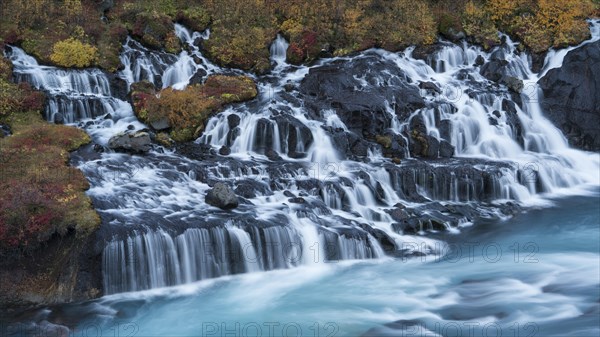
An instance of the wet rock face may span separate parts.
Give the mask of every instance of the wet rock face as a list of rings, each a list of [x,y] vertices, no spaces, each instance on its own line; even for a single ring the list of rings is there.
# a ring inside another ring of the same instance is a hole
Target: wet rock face
[[[521,146],[524,146],[523,130],[523,126],[520,119],[518,115],[518,111],[514,102],[504,99],[502,102],[502,108],[506,114],[506,123],[511,126],[516,140]]]
[[[410,143],[409,147],[411,155],[417,157],[422,157],[432,159],[441,158],[449,158],[454,155],[455,149],[449,142],[443,139],[441,141],[434,137],[427,134],[425,123],[421,115],[417,115],[412,118],[410,122],[410,128],[409,132],[410,138]],[[449,125],[445,128],[447,129],[441,128],[441,133],[442,137],[448,139],[450,134]]]
[[[56,235],[46,242],[44,248],[35,250],[26,255],[17,254],[13,256],[5,251],[0,259],[0,316],[5,312],[17,311],[27,307],[88,300],[101,296],[102,292],[101,251],[92,244],[96,239],[94,235],[86,237],[80,237],[74,231],[62,236]]]
[[[570,52],[565,56],[562,67],[550,70],[538,83],[543,91],[543,95],[540,102],[545,115],[566,135],[570,145],[586,150],[600,151],[600,94],[600,41],[585,45]]]
[[[381,134],[391,126],[391,117],[389,109],[402,120],[415,110],[425,106],[424,100],[419,94],[418,86],[412,84],[404,72],[397,67],[392,61],[386,60],[377,55],[369,54],[364,57],[348,61],[334,62],[328,65],[312,68],[303,80],[300,86],[300,91],[305,97],[306,106],[317,115],[328,110],[334,110],[341,119],[351,131],[366,138]]]
[[[227,184],[219,182],[215,184],[213,188],[210,190],[208,192],[205,199],[206,203],[219,208],[224,209],[231,209],[237,207],[239,204],[238,198],[234,192]]]
[[[282,151],[287,152],[289,157],[298,158],[305,157],[304,151],[308,150],[314,141],[311,130],[305,125],[295,118],[289,115],[279,115],[274,118],[275,122],[277,123],[280,131],[279,135]]]
[[[123,151],[130,152],[144,153],[149,151],[151,147],[151,139],[149,133],[142,131],[136,132],[125,132],[119,133],[112,137],[109,141],[108,145],[111,149]]]
[[[420,96],[419,87],[408,78],[405,73],[389,60],[384,59],[376,54],[366,54],[365,56],[348,61],[340,61],[311,69],[302,81],[299,90],[310,113],[317,118],[323,118],[323,112],[333,110],[347,127],[349,131],[332,129],[327,129],[337,150],[351,160],[365,158],[370,150],[379,149],[387,157],[406,158],[408,144],[404,138],[389,131],[394,115],[401,121],[407,120],[411,113],[425,106],[424,99]]]

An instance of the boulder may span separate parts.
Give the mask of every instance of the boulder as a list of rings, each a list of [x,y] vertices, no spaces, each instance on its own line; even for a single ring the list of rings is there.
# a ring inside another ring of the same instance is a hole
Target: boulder
[[[505,76],[501,78],[499,83],[506,85],[509,89],[510,90],[517,93],[521,93],[524,87],[523,81],[521,79],[511,76]]]
[[[227,116],[228,125],[230,129],[234,129],[235,127],[239,126],[241,119],[238,114],[231,114]]]
[[[62,113],[56,113],[54,116],[54,123],[57,124],[64,124],[65,122],[64,117]]]
[[[432,92],[440,94],[441,93],[441,89],[435,83],[431,82],[420,82],[419,84],[419,88],[422,89]]]
[[[448,142],[444,140],[443,139],[440,143],[439,148],[439,156],[443,158],[450,158],[454,156],[455,151],[455,147]]]
[[[214,187],[207,192],[205,199],[206,203],[219,208],[224,209],[231,209],[237,207],[239,204],[238,197],[234,192],[228,185],[224,183],[219,182],[214,185]]]
[[[227,155],[231,154],[231,150],[230,148],[226,146],[222,146],[219,150],[219,152],[218,153],[223,156],[227,156]]]
[[[491,54],[489,61],[482,66],[481,65],[480,74],[490,80],[496,82],[500,81],[503,77],[509,75],[508,71],[510,71],[508,67],[509,63],[506,59],[506,53],[503,48],[499,48]]]
[[[149,133],[144,131],[139,131],[135,132],[122,132],[115,135],[109,140],[108,144],[109,148],[116,150],[121,150],[131,152],[136,152],[141,153],[148,152],[151,147],[151,139]]]
[[[207,73],[204,69],[200,68],[196,71],[196,73],[190,78],[190,82],[189,80],[190,85],[198,84],[202,84],[207,75]]]
[[[166,130],[172,127],[171,126],[171,125],[168,119],[169,118],[163,118],[153,121],[150,122],[150,125],[154,130],[159,131]]]
[[[484,56],[478,55],[475,60],[475,65],[477,66],[481,66],[485,63],[485,59],[482,57]]]
[[[545,116],[551,120],[566,136],[571,146],[586,150],[600,151],[600,94],[600,41],[596,41],[571,51],[565,56],[562,67],[550,70],[538,83],[543,93],[540,102]]]

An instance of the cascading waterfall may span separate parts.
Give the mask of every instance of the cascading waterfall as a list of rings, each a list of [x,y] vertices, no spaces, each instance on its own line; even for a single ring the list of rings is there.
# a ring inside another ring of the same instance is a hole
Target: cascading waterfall
[[[163,287],[231,274],[277,269],[349,259],[369,259],[397,253],[404,243],[415,243],[427,253],[435,253],[433,240],[411,234],[459,228],[471,222],[474,217],[460,207],[478,202],[492,216],[500,199],[513,199],[526,203],[539,198],[539,193],[554,193],[584,184],[599,184],[597,174],[600,164],[596,156],[569,148],[563,135],[543,116],[535,91],[529,98],[522,94],[523,105],[514,104],[513,97],[506,87],[491,84],[473,63],[480,56],[487,61],[501,54],[508,63],[509,75],[523,79],[526,86],[535,84],[542,74],[531,73],[527,58],[516,54],[515,45],[509,38],[496,55],[468,45],[447,44],[425,61],[412,58],[413,47],[400,54],[373,49],[364,54],[391,62],[400,69],[415,87],[418,82],[432,82],[441,92],[419,91],[429,105],[412,111],[408,119],[401,121],[395,112],[394,97],[390,97],[382,112],[390,119],[389,131],[407,143],[411,120],[422,117],[428,136],[447,141],[455,148],[456,158],[434,163],[413,159],[407,149],[399,166],[369,148],[364,160],[350,160],[339,149],[333,132],[351,133],[352,128],[345,124],[333,106],[314,116],[288,92],[316,67],[349,61],[353,58],[334,58],[309,66],[291,66],[284,62],[288,43],[279,35],[271,45],[272,74],[257,78],[260,98],[247,104],[232,105],[210,119],[196,145],[231,148],[231,156],[196,160],[162,148],[138,157],[108,151],[75,161],[91,182],[89,193],[102,217],[106,244],[102,255],[105,294]],[[51,122],[59,112],[66,122],[84,127],[97,144],[106,145],[112,135],[125,130],[146,128],[135,119],[130,104],[115,97],[108,75],[96,69],[64,70],[40,65],[18,47],[9,47],[6,53],[15,66],[15,81],[26,81],[49,94],[46,118]],[[187,47],[178,56],[147,49],[129,37],[120,58],[125,68],[117,75],[129,85],[146,79],[159,88],[183,89],[188,84],[201,82],[209,74],[227,72],[203,58],[198,40],[210,38],[208,33],[191,32],[177,23],[174,31]],[[243,200],[239,208],[226,213],[204,203],[206,190],[217,180],[231,183]],[[359,91],[394,83],[383,75],[377,78],[357,77]],[[550,52],[545,68],[560,66],[565,52]],[[413,233],[405,233],[399,226],[402,219],[416,227]],[[407,210],[424,210],[425,219],[416,219]],[[593,38],[598,40],[598,24],[593,25]],[[527,179],[532,171],[537,179]]]
[[[339,260],[380,258],[385,254],[373,238],[367,240],[329,233],[318,234],[313,224],[302,225],[304,221],[296,218],[297,227],[275,226],[267,228],[255,228],[249,233],[239,227],[230,225],[207,228],[191,228],[174,237],[163,230],[135,233],[124,240],[110,241],[104,250],[103,263],[105,292],[108,294],[149,289],[170,286],[237,273],[260,271],[293,267],[302,264],[313,264]]]
[[[278,67],[284,65],[286,60],[286,55],[289,44],[279,33],[276,39],[271,45],[270,49],[271,59]]]

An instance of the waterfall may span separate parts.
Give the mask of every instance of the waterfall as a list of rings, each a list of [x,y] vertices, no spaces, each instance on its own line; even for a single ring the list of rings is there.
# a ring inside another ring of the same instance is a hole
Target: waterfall
[[[319,234],[314,225],[296,218],[296,224],[306,223],[297,228],[275,226],[267,228],[252,227],[249,232],[239,227],[228,225],[224,227],[200,228],[191,228],[176,236],[172,236],[163,230],[133,233],[125,239],[109,241],[103,252],[102,259],[104,274],[104,289],[107,294],[164,287],[232,274],[288,268],[302,264],[321,264],[337,260],[377,258],[383,256],[383,252],[373,238],[366,240],[328,233],[329,241],[324,240],[325,234]]]
[[[92,155],[73,153],[73,163],[82,170],[90,182],[89,194],[103,220],[101,234],[104,293],[109,294],[171,286],[226,275],[331,263],[339,260],[380,258],[386,255],[403,256],[402,245],[418,246],[421,254],[435,254],[439,242],[421,235],[446,230],[456,232],[479,217],[505,217],[505,201],[515,200],[524,205],[543,201],[543,197],[598,183],[599,157],[570,148],[561,132],[545,118],[537,99],[537,92],[520,94],[521,105],[506,86],[496,84],[481,75],[475,60],[480,57],[487,61],[503,55],[508,75],[523,79],[525,86],[533,85],[550,68],[560,66],[566,51],[551,51],[540,74],[531,73],[527,58],[517,53],[516,44],[507,38],[505,44],[489,53],[468,44],[444,44],[425,61],[413,57],[414,47],[399,54],[373,49],[351,57],[324,59],[310,66],[293,66],[286,63],[287,42],[279,34],[270,47],[274,69],[269,75],[255,76],[260,96],[252,102],[231,105],[209,119],[203,133],[184,155],[176,150],[157,147],[145,155],[131,155],[106,151]],[[45,116],[50,122],[60,112],[66,123],[85,128],[95,143],[106,145],[110,137],[123,130],[147,128],[135,118],[130,104],[118,97],[113,77],[97,69],[70,70],[41,65],[19,48],[7,47],[6,55],[14,64],[15,81],[25,81],[49,95]],[[128,85],[145,79],[157,87],[181,89],[192,83],[201,83],[211,74],[244,72],[216,67],[201,54],[200,42],[210,37],[209,32],[191,32],[177,23],[173,29],[186,48],[177,55],[147,49],[131,38],[126,39],[120,58],[124,68],[116,75]],[[386,65],[386,72],[355,75],[351,83],[337,83],[343,90],[347,84],[355,95],[388,87],[383,104],[375,106],[354,105],[357,111],[368,110],[385,126],[383,139],[365,141],[356,129],[369,121],[349,119],[338,112],[341,105],[354,103],[351,96],[315,113],[306,102],[310,95],[296,92],[304,79],[320,68],[335,67],[368,57]],[[411,157],[408,145],[394,162],[384,156],[386,137],[409,144],[411,123],[422,120],[427,136],[454,146],[454,158],[427,161]],[[217,180],[231,185],[240,198],[240,207],[226,212],[204,203],[206,192]],[[426,104],[407,112],[398,106],[403,101],[395,98],[402,86],[414,87]],[[222,147],[230,148],[231,154],[223,157],[215,154]],[[593,40],[600,37],[597,23],[593,27]],[[429,81],[429,89],[417,85]]]
[[[276,38],[273,42],[270,47],[271,61],[275,63],[277,67],[285,64],[287,51],[289,44],[279,33]]]

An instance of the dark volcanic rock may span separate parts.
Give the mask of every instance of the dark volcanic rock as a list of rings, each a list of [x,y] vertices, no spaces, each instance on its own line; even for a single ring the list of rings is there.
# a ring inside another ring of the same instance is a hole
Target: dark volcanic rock
[[[511,127],[513,131],[516,140],[522,147],[524,144],[523,131],[523,127],[519,118],[517,109],[516,108],[516,104],[510,100],[504,99],[502,103],[502,108],[506,114],[506,121]]]
[[[449,158],[454,156],[455,149],[453,145],[452,145],[448,142],[444,140],[440,142],[439,152],[439,156],[445,158]]]
[[[245,198],[249,199],[254,198],[258,195],[271,195],[273,194],[269,189],[267,185],[259,181],[248,179],[242,181],[238,182],[234,192],[238,195]]]
[[[524,87],[523,81],[515,77],[511,76],[504,76],[500,81],[500,83],[505,84],[508,88],[514,92],[519,93],[521,93]]]
[[[291,115],[282,114],[273,118],[277,123],[279,130],[279,138],[282,149],[282,151],[287,152],[290,157],[295,158],[300,158],[305,156],[304,151],[308,150],[314,141],[311,130],[305,125]]]
[[[368,138],[383,134],[384,130],[390,127],[392,118],[387,110],[390,105],[401,121],[406,119],[414,110],[425,106],[424,101],[420,95],[418,87],[412,84],[404,72],[391,61],[382,59],[379,55],[368,54],[364,57],[354,59],[350,61],[337,61],[330,64],[311,69],[300,85],[300,92],[305,95],[306,106],[317,116],[321,116],[322,112],[333,109],[350,130],[358,135]]]
[[[109,141],[108,146],[112,149],[117,150],[121,150],[133,152],[148,152],[151,147],[151,139],[149,133],[142,131],[136,132],[125,132],[119,133],[112,137]]]
[[[219,182],[215,184],[213,188],[208,191],[205,198],[205,202],[213,206],[218,207],[222,209],[229,209],[237,207],[239,203],[237,195],[234,192],[227,184]]]
[[[199,68],[195,74],[191,77],[189,82],[191,86],[192,85],[195,84],[199,84],[203,83],[205,78],[206,78],[207,73],[204,69],[200,68]]]
[[[160,131],[165,130],[170,128],[171,126],[169,121],[168,118],[161,118],[161,119],[154,121],[150,122],[150,126],[155,130]]]
[[[422,89],[437,93],[441,93],[441,90],[435,83],[431,82],[420,82],[419,84],[419,88]]]
[[[239,126],[241,119],[238,114],[231,114],[227,116],[228,125],[230,129],[234,129],[235,127]]]
[[[538,83],[543,91],[543,96],[540,101],[545,115],[559,128],[564,132],[571,145],[586,150],[600,151],[600,40],[583,46],[568,53],[565,57],[562,67],[550,70]]]
[[[482,66],[480,70],[480,74],[490,80],[496,82],[501,81],[502,77],[508,75],[508,67],[509,63],[506,59],[505,50],[501,48],[493,52],[490,57],[490,60]]]
[[[476,59],[475,60],[475,65],[480,66],[481,66],[485,63],[485,59],[482,57],[484,56],[478,55]]]
[[[418,157],[424,157],[434,159],[438,158],[440,147],[440,143],[438,139],[432,136],[427,134],[424,120],[421,115],[416,115],[411,120],[409,125],[410,143],[409,147],[410,149],[411,155]]]
[[[54,116],[54,123],[57,124],[64,124],[65,120],[64,121],[64,117],[62,113],[56,113]]]
[[[231,155],[231,150],[230,148],[226,146],[222,146],[219,150],[219,154],[225,156],[229,155],[230,153]]]

